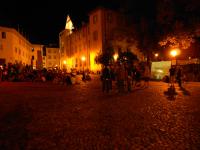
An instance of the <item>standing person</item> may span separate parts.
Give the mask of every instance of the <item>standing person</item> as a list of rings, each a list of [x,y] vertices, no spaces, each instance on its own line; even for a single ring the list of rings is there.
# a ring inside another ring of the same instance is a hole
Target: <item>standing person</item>
[[[135,85],[133,86],[138,87],[142,84],[140,82],[141,80],[141,71],[139,66],[137,66],[135,72]]]
[[[112,81],[115,81],[115,75],[113,66],[110,66],[110,80],[109,85],[110,83],[110,88],[112,91]]]
[[[116,76],[117,82],[118,92],[124,92],[124,88],[125,84],[124,86],[125,76],[125,70],[124,66],[119,63],[116,70]]]
[[[86,78],[85,71],[83,71],[82,76],[82,81],[86,81]]]
[[[144,82],[145,82],[144,86],[147,87],[149,86],[150,74],[150,69],[148,65],[145,65],[144,72],[144,76],[143,74],[144,78]]]
[[[109,66],[105,66],[102,71],[102,88],[103,92],[106,91],[108,93],[110,89],[110,81],[111,77],[109,68],[107,67]]]
[[[127,88],[128,92],[131,92],[131,85],[132,77],[132,73],[131,66],[129,64],[125,64],[125,69],[126,73],[125,74],[127,82]]]
[[[174,87],[174,82],[175,78],[174,80],[175,76],[175,71],[176,71],[175,67],[171,67],[169,70],[170,74],[170,82],[172,87]]]
[[[179,68],[177,72],[176,79],[178,83],[179,87],[182,87],[182,80],[181,79],[182,75],[181,68]]]

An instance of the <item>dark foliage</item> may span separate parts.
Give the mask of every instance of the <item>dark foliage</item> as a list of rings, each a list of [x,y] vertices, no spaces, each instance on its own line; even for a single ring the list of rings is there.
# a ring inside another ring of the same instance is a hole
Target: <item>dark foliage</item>
[[[107,66],[113,62],[114,61],[113,57],[114,53],[114,49],[111,47],[109,47],[107,48],[100,53],[96,56],[95,60],[97,64],[101,64],[105,66]]]

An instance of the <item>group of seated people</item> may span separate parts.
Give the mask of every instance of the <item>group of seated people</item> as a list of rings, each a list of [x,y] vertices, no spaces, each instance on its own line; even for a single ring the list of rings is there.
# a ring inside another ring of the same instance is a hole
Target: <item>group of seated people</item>
[[[78,83],[77,75],[81,74],[79,73],[81,72],[76,72],[72,71],[69,73],[65,70],[61,70],[57,69],[49,70],[45,69],[39,70],[35,70],[30,67],[32,66],[25,66],[13,65],[9,64],[11,65],[6,66],[6,65],[0,67],[0,81],[23,82],[21,81],[29,82],[27,81],[38,82],[45,82],[49,81],[54,83],[57,84],[65,84],[70,85],[76,83]],[[88,80],[92,80],[91,79],[88,72],[83,72],[82,75],[82,80],[84,81]]]

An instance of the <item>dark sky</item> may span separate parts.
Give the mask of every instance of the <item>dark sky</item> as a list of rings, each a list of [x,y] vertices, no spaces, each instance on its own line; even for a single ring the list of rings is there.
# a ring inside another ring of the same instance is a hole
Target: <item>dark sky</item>
[[[162,2],[173,2],[174,8],[179,14],[177,18],[188,19],[190,20],[191,16],[194,18],[199,18],[197,13],[195,11],[189,16],[190,12],[186,10],[200,10],[200,1],[198,0],[143,0],[50,0],[46,1],[42,0],[1,0],[0,5],[0,26],[4,26],[13,27],[17,29],[20,27],[20,31],[27,36],[32,43],[45,44],[54,43],[58,43],[58,39],[59,33],[64,29],[67,15],[69,14],[76,28],[82,21],[86,20],[88,12],[95,8],[95,7],[102,6],[116,9],[119,8],[128,12],[130,11],[134,16],[134,18],[139,20],[144,16],[151,20],[155,20],[156,12],[156,7],[161,7],[157,5],[159,1],[162,6]],[[182,8],[186,8],[184,13],[182,13]]]
[[[0,26],[4,26],[13,27],[17,29],[19,24],[20,31],[27,35],[31,42],[45,44],[58,42],[58,36],[60,31],[64,29],[67,13],[71,16],[72,22],[74,20],[75,26],[81,23],[81,21],[87,19],[87,12],[100,5],[110,7],[119,8],[119,0],[62,0],[47,1],[39,0],[29,0],[25,1],[19,0],[1,0],[0,19]]]

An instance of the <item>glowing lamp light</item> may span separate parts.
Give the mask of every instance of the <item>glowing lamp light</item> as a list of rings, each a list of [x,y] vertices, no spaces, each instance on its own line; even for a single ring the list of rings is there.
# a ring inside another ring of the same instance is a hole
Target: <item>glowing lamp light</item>
[[[84,57],[83,55],[81,58],[82,61],[85,61],[86,59],[85,55]]]
[[[114,59],[116,62],[118,58],[118,54],[114,54],[113,59],[114,57]]]
[[[180,49],[176,48],[178,49],[173,49],[170,51],[170,55],[174,57],[177,57],[175,56],[179,55],[180,51]]]
[[[158,57],[160,55],[157,53],[155,53],[155,57]]]
[[[177,51],[173,50],[169,53],[174,57],[177,55]]]
[[[67,63],[65,59],[63,62],[63,64],[65,64],[66,66]]]

